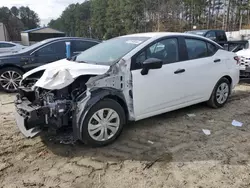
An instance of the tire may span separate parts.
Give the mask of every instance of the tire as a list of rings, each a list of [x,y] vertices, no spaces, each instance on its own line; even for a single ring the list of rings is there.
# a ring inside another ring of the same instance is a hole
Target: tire
[[[126,121],[126,118],[124,110],[121,105],[117,102],[111,99],[103,99],[97,103],[90,109],[82,123],[82,140],[85,144],[96,147],[104,146],[110,144],[116,140],[119,136],[122,131],[124,125]],[[119,126],[114,126],[114,124],[118,125]],[[107,124],[112,124],[112,126],[111,126]],[[100,128],[95,128],[97,127],[102,127]],[[111,131],[111,127],[112,129],[114,131]],[[103,118],[99,117],[103,116]],[[94,132],[98,130],[98,132]],[[105,135],[107,135],[106,139]],[[105,130],[106,128],[107,132]],[[109,116],[110,118],[107,117]]]
[[[220,108],[224,106],[228,100],[229,96],[230,96],[231,86],[231,85],[228,79],[224,77],[219,80],[214,88],[214,89],[208,102],[207,101],[208,106],[212,107],[213,108]],[[225,93],[224,98],[220,98],[221,94],[220,96],[219,91],[222,93]],[[222,92],[221,88],[224,88],[223,92]],[[227,88],[229,89],[224,89]]]
[[[16,92],[18,90],[19,82],[21,81],[23,73],[24,72],[19,69],[14,67],[9,67],[1,69],[0,70],[0,90],[10,93]],[[10,81],[11,80],[13,81]]]

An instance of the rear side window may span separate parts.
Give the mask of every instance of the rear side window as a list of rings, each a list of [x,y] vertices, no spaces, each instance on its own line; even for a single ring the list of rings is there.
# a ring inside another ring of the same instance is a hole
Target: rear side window
[[[8,48],[16,46],[14,44],[4,43],[0,43],[0,48]]]
[[[192,59],[196,59],[200,58],[207,57],[207,45],[205,41],[194,39],[185,39],[188,55],[188,56],[190,60]]]
[[[81,52],[86,50],[94,46],[95,45],[99,43],[91,41],[86,41],[74,40],[76,41],[72,41],[72,48],[73,52]]]
[[[227,41],[227,39],[225,33],[222,31],[217,31],[217,40],[220,41]]]
[[[59,42],[56,42],[48,45],[44,47],[37,51],[38,56],[39,55],[43,55],[58,54],[65,54],[66,52],[66,46],[65,42],[61,42],[63,41]]]

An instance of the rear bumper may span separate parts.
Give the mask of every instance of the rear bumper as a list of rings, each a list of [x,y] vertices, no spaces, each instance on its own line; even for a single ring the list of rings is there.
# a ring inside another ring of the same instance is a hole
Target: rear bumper
[[[46,123],[45,120],[45,115],[49,112],[49,108],[45,107],[33,106],[31,102],[26,98],[22,98],[22,100],[18,94],[15,103],[15,116],[16,124],[19,129],[23,134],[25,136],[30,138],[36,136],[41,130]]]

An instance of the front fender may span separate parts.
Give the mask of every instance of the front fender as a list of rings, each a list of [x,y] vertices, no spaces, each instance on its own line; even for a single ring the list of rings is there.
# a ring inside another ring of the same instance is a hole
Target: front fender
[[[101,100],[105,98],[119,98],[119,100],[122,100],[124,104],[126,104],[124,95],[123,95],[122,91],[112,88],[99,88],[101,89],[97,89],[91,92],[90,98],[87,101],[83,102],[80,101],[76,106],[76,108],[73,115],[73,132],[74,138],[78,140],[82,140],[82,128],[83,122],[89,110],[97,103]]]

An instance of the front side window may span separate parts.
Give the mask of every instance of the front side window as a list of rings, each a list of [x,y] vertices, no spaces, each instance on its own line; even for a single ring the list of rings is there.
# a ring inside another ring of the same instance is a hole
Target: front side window
[[[123,37],[119,37],[112,39],[106,41],[94,46],[79,54],[74,60],[74,61],[79,62],[102,65],[111,65],[114,63],[118,61],[124,56],[132,50],[143,43],[150,38],[148,37],[127,36]]]
[[[202,58],[207,57],[207,45],[205,41],[196,39],[185,39],[188,55],[189,60],[194,59]]]
[[[66,53],[66,46],[65,42],[57,42],[50,44],[40,49],[36,52],[39,55],[49,55],[53,54]]]
[[[137,65],[133,65],[137,68],[141,67],[141,64],[147,59],[152,58],[156,58],[162,60],[164,64],[173,63],[178,61],[179,60],[178,47],[178,41],[176,38],[172,38],[170,39],[165,39],[156,43],[152,45],[147,48],[136,57],[135,64]]]

